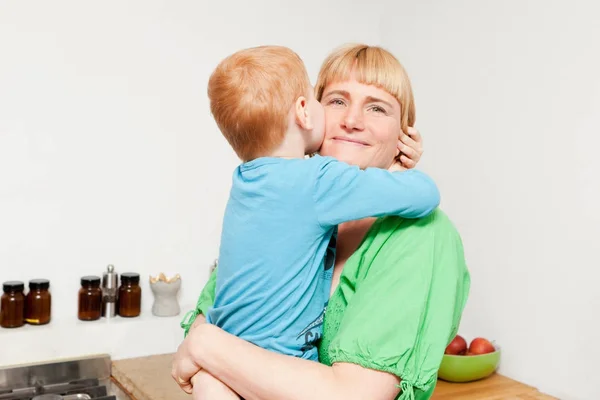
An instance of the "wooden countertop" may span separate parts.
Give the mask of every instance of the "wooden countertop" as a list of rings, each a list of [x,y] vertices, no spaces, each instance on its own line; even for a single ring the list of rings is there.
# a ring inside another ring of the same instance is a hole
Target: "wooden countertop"
[[[190,400],[191,397],[182,391],[171,377],[171,363],[173,354],[159,355],[113,361],[112,373],[115,380],[137,400]],[[542,394],[537,389],[497,374],[484,380],[463,384],[456,384],[440,381],[438,383],[432,400],[546,400],[556,400],[555,398]]]
[[[174,354],[164,354],[151,356],[112,361],[112,376],[119,384],[137,400],[191,400],[192,397],[181,390],[171,376],[172,360]]]
[[[555,398],[541,393],[535,388],[495,373],[493,376],[479,381],[466,383],[451,383],[439,380],[434,393],[432,400],[448,400],[452,399],[469,400],[559,400]]]

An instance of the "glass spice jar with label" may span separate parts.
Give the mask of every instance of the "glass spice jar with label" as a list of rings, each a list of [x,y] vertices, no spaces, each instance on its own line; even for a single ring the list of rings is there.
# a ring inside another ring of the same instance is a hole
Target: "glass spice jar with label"
[[[85,321],[100,320],[102,309],[102,291],[100,287],[101,280],[99,276],[85,276],[81,278],[81,287],[78,294],[78,319]]]
[[[141,288],[139,285],[140,275],[136,273],[123,273],[121,276],[121,286],[119,287],[118,300],[118,312],[121,317],[136,317],[140,315],[141,311]]]
[[[24,326],[25,297],[23,292],[24,290],[24,283],[20,281],[8,281],[3,283],[3,294],[0,299],[0,326],[4,328],[14,328]]]

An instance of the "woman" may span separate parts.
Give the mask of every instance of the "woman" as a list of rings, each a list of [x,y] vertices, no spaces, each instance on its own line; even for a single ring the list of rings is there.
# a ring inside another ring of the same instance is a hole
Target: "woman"
[[[319,350],[320,363],[269,352],[203,322],[203,316],[198,317],[177,352],[173,366],[173,376],[184,389],[189,391],[189,379],[201,369],[222,382],[246,399],[365,399],[374,400],[411,399],[429,399],[435,386],[438,368],[445,348],[456,333],[470,285],[461,240],[453,225],[441,211],[437,210],[420,220],[404,220],[398,217],[372,218],[342,224],[339,228],[331,296],[326,312]],[[360,45],[344,47],[332,53],[322,66],[316,88],[317,97],[325,107],[326,135],[320,153],[362,167],[388,168],[397,160],[398,146],[405,155],[401,160],[405,165],[418,161],[420,144],[403,135],[414,125],[415,111],[410,81],[400,63],[388,52],[380,48]],[[198,312],[204,314],[214,299],[214,274],[204,290],[198,304]]]

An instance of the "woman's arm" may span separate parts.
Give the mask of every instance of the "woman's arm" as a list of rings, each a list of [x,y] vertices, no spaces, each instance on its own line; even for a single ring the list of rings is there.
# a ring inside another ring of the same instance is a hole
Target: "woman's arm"
[[[205,315],[208,309],[214,304],[216,285],[217,267],[212,272],[208,280],[199,297],[195,308],[187,312],[180,324],[184,331],[184,337],[187,337],[190,331],[192,331],[200,325],[206,323]],[[172,376],[182,389],[188,394],[192,394],[193,386],[192,378],[202,369],[192,360],[186,359],[180,359],[179,367],[186,369],[186,378],[185,380],[176,373],[176,363],[174,362],[172,368]],[[189,341],[185,341],[178,347],[178,355],[189,343]],[[203,381],[210,380],[204,376],[208,374],[201,374]]]
[[[198,314],[193,321],[191,321],[186,325],[185,332],[186,338],[179,346],[173,361],[171,374],[173,378],[184,391],[189,394],[192,394],[193,388],[193,383],[192,379],[202,368],[193,357],[189,357],[190,353],[188,349],[191,347],[195,348],[201,345],[200,343],[193,343],[190,338],[197,329],[200,325],[206,325],[206,320],[203,314]]]
[[[188,315],[182,324],[185,330],[186,338],[179,347],[173,363],[172,376],[184,391],[191,394],[193,390],[192,378],[202,369],[210,373],[217,382],[221,381],[248,400],[257,399],[265,400],[272,399],[343,399],[348,400],[355,399],[386,400],[395,398],[399,390],[396,386],[400,379],[390,374],[365,368],[349,363],[340,363],[330,367],[314,362],[277,354],[260,348],[208,324],[203,314],[213,304],[216,274],[216,270],[211,276],[200,297],[194,315]],[[202,384],[212,377],[204,372]],[[230,360],[232,365],[221,360]],[[218,357],[211,354],[218,352]],[[209,362],[204,363],[205,356]],[[257,364],[264,368],[256,368]]]
[[[399,379],[390,374],[365,368],[354,364],[340,363],[330,367],[311,361],[279,354],[265,350],[236,337],[212,325],[202,324],[191,330],[185,341],[204,345],[192,346],[185,346],[185,351],[178,351],[174,365],[181,365],[185,367],[174,371],[175,375],[187,380],[196,367],[185,370],[186,360],[194,360],[197,364],[230,387],[247,400],[279,400],[283,399],[298,400],[312,399],[343,400],[361,399],[370,400],[392,400],[397,396]]]
[[[194,400],[240,400],[240,397],[227,386],[204,370],[200,370],[191,380],[193,386],[192,395]]]

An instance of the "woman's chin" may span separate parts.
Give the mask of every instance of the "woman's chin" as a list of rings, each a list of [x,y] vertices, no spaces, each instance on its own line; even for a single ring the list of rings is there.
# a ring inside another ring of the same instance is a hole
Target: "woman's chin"
[[[349,154],[349,152],[342,152],[344,153],[334,154],[321,154],[333,157],[340,161],[344,162],[351,165],[361,166],[361,157],[357,157],[357,155],[353,154]]]
[[[346,148],[342,149],[336,148],[338,146],[323,146],[320,151],[320,155],[325,156],[329,156],[335,158],[340,161],[353,165],[361,166],[364,161],[364,151],[357,151],[357,149],[353,149],[348,146],[343,146]]]

